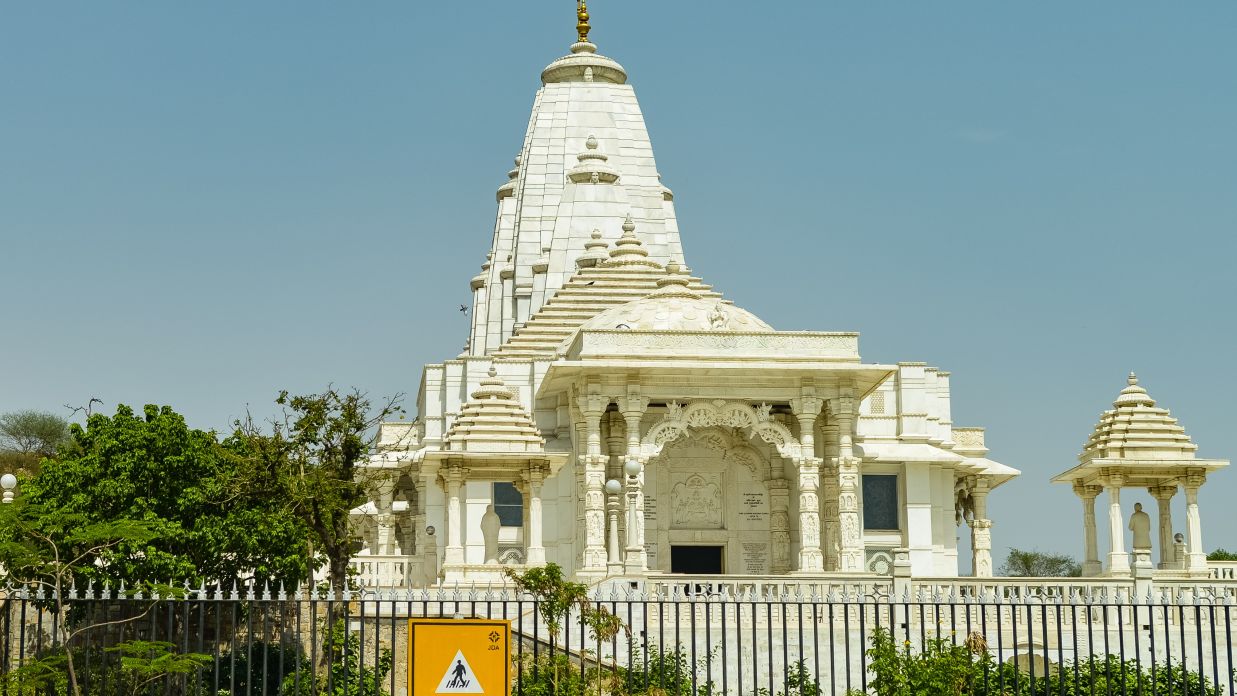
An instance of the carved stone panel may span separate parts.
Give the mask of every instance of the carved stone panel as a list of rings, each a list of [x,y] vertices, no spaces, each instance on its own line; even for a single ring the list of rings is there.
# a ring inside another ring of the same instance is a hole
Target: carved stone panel
[[[671,523],[674,528],[689,529],[717,529],[722,527],[722,497],[720,477],[714,474],[691,474],[686,476],[677,475],[672,478],[676,480],[671,489]]]

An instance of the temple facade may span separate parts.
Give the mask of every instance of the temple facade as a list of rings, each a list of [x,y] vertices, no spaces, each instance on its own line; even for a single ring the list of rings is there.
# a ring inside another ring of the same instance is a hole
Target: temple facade
[[[579,578],[644,577],[670,573],[766,576],[792,574],[891,574],[898,563],[918,576],[992,575],[988,493],[1020,473],[986,457],[983,428],[956,426],[951,418],[949,373],[916,361],[885,365],[862,362],[856,332],[775,329],[691,272],[682,246],[672,190],[663,181],[634,89],[623,67],[588,40],[587,11],[581,8],[578,42],[543,70],[524,141],[496,196],[497,211],[492,240],[479,273],[471,279],[471,326],[464,353],[424,367],[414,421],[385,424],[369,467],[374,501],[355,512],[363,556],[392,566],[406,585],[497,581],[503,567],[557,563]],[[971,567],[959,569],[958,541],[971,546]]]

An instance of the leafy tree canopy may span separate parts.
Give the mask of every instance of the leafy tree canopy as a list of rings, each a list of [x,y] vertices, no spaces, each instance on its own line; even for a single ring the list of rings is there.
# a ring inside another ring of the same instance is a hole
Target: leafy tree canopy
[[[1035,550],[1022,550],[1012,547],[1005,562],[999,569],[999,574],[1004,576],[1021,577],[1077,577],[1081,575],[1081,566],[1072,558],[1067,555],[1042,552]]]
[[[287,485],[284,494],[287,508],[295,519],[311,531],[315,552],[325,556],[332,586],[339,589],[344,583],[352,550],[350,511],[368,500],[368,487],[363,466],[367,460],[376,436],[376,426],[388,416],[399,411],[397,396],[385,401],[380,408],[374,409],[365,394],[355,390],[344,392],[330,387],[322,393],[291,396],[284,390],[275,402],[283,408],[282,418],[269,424],[269,431],[251,420],[239,422],[228,444],[233,450],[244,454],[252,463],[252,468]]]
[[[146,406],[141,415],[121,404],[114,415],[90,414],[85,427],[71,425],[72,442],[58,457],[45,460],[40,471],[22,482],[20,517],[10,515],[0,522],[0,560],[16,578],[33,574],[30,554],[18,559],[17,541],[43,538],[64,556],[88,555],[74,575],[79,580],[95,577],[150,583],[211,582],[246,576],[294,584],[307,577],[312,569],[312,556],[306,552],[307,528],[287,507],[286,483],[254,463],[242,444],[232,439],[220,443],[213,432],[192,429],[169,407]],[[114,543],[98,549],[75,537],[77,529],[139,522],[145,534],[123,535]]]
[[[1207,560],[1212,561],[1237,561],[1237,552],[1231,552],[1221,548],[1219,548],[1207,555]]]

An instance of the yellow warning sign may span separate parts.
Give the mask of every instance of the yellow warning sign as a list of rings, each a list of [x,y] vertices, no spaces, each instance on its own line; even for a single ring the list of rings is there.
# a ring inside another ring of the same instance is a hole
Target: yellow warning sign
[[[410,619],[409,640],[409,696],[436,696],[440,694],[481,694],[487,696],[509,696],[510,642],[510,621],[475,619]]]

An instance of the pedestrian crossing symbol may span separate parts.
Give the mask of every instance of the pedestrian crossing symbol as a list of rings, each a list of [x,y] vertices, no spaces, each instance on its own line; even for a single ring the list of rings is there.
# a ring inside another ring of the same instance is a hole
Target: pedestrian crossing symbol
[[[408,640],[409,675],[407,696],[473,695],[482,696],[510,696],[512,659],[511,652],[511,620],[472,618],[451,619],[435,618],[410,618]]]
[[[468,661],[464,656],[462,650],[458,650],[442,678],[435,693],[440,694],[481,694],[485,693]]]

